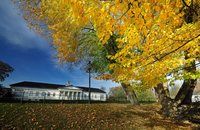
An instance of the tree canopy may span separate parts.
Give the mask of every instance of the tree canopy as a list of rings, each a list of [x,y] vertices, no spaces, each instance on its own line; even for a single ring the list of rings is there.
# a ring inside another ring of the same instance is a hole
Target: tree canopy
[[[1,61],[0,62],[0,81],[4,81],[7,76],[8,78],[9,74],[10,73],[14,70],[9,64],[8,66],[8,64]]]
[[[77,60],[77,56],[81,51],[79,42],[83,33],[95,31],[96,34],[99,40],[99,46],[106,47],[106,46],[113,35],[118,36],[115,40],[116,44],[106,56],[109,60],[114,61],[109,66],[109,70],[112,71],[111,79],[117,82],[140,81],[146,86],[152,87],[161,82],[165,82],[174,78],[183,79],[196,79],[200,77],[199,70],[196,70],[188,72],[182,69],[187,68],[193,64],[198,63],[200,50],[200,30],[199,28],[200,24],[199,17],[200,11],[199,0],[119,0],[111,1],[89,0],[34,0],[36,1],[24,0],[19,2],[19,0],[12,0],[18,5],[22,11],[25,19],[32,29],[33,29],[53,40],[53,44],[57,51],[60,61],[69,62],[73,62]],[[190,23],[190,17],[194,18]]]

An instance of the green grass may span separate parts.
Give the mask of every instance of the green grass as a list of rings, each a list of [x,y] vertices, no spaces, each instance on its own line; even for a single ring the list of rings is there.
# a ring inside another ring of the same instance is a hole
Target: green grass
[[[142,105],[138,106],[132,106],[128,104],[76,104],[37,104],[29,103],[25,104],[9,103],[0,103],[0,125],[2,129],[71,129],[75,130],[82,129],[108,129],[106,130],[115,129],[134,129],[138,130],[142,129],[147,130],[156,129],[154,130],[163,129],[183,129],[187,130],[190,129],[194,129],[198,127],[197,125],[191,123],[187,123],[175,122],[169,119],[164,119],[159,113],[159,109],[160,109],[159,105],[155,104]]]

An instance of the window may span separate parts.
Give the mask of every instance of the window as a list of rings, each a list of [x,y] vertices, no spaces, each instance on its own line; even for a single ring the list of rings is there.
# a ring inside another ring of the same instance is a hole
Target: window
[[[29,96],[33,96],[33,91],[30,91]]]
[[[81,93],[82,92],[78,92],[78,96],[77,97],[79,101]]]
[[[53,93],[53,96],[55,96],[55,93]]]
[[[68,96],[68,92],[66,90],[65,95],[66,96]]]
[[[60,96],[63,96],[63,91],[60,91]]]
[[[95,98],[97,98],[97,95],[95,95]]]
[[[87,99],[87,95],[85,93],[84,95],[84,99]]]
[[[42,92],[42,96],[45,96],[47,94],[44,92]]]
[[[74,96],[73,94],[74,99],[76,99],[77,92],[74,92]]]
[[[36,95],[37,96],[39,96],[39,92],[37,90]]]
[[[104,99],[104,95],[100,95],[100,99]]]
[[[69,92],[69,98],[72,99],[72,92]]]
[[[15,88],[14,90],[20,92],[24,90],[20,88]]]
[[[50,96],[51,94],[52,93],[48,92],[47,96]]]

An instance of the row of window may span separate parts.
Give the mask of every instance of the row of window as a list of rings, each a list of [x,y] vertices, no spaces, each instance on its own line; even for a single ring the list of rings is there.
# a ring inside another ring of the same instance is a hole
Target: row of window
[[[81,92],[69,92],[67,91],[63,92],[61,91],[59,95],[60,96],[64,97],[62,96],[69,97],[76,97],[80,98],[81,96]],[[47,92],[43,92],[42,91],[41,96],[51,96],[51,94],[54,98],[56,95],[56,93],[52,93],[52,94],[49,92],[45,93]],[[40,92],[37,91],[34,95],[33,91],[30,91],[29,94],[29,96],[40,96]],[[91,97],[93,98],[97,98],[97,95],[93,95],[92,93]],[[85,94],[82,96],[85,98],[89,97]],[[101,95],[100,98],[104,98],[104,95]]]
[[[47,96],[45,95],[50,96],[51,96],[51,93],[50,92],[46,93],[47,92],[42,92],[41,95],[43,96]],[[30,91],[29,94],[29,96],[33,96],[34,95],[33,91]],[[35,96],[39,96],[40,94],[41,93],[37,91],[35,94]],[[52,96],[55,96],[57,94],[53,93]]]
[[[82,96],[81,92],[77,92],[65,91],[63,92],[62,90],[59,94],[54,92],[43,92],[35,91],[37,92],[33,91],[28,91],[30,92],[25,92],[27,93],[23,92],[22,93],[20,92],[21,93],[15,92],[16,96],[17,94],[17,93],[22,96],[22,95],[27,96],[28,94],[31,98],[31,96],[37,96],[35,97],[41,96],[45,98],[46,97],[55,97],[55,96],[60,98],[63,99],[81,99],[79,98],[87,99],[88,97],[88,95],[84,94]],[[107,98],[103,95],[105,94],[98,95],[94,94],[91,94],[91,98],[94,99],[104,99]]]

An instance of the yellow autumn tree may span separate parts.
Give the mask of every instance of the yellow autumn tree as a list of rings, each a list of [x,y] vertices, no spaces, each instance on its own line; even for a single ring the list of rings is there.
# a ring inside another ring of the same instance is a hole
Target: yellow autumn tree
[[[114,53],[110,53],[107,57],[112,61],[108,68],[112,71],[111,79],[117,82],[133,82],[133,85],[139,83],[148,88],[151,87],[155,87],[161,101],[170,102],[169,107],[166,107],[167,103],[162,104],[166,110],[168,114],[173,105],[178,106],[190,98],[194,88],[196,79],[200,77],[200,74],[195,65],[199,63],[200,44],[200,22],[199,18],[200,12],[200,2],[197,0],[118,0],[111,1],[91,0],[36,0],[32,1],[28,0],[13,0],[16,5],[20,8],[23,13],[25,19],[30,27],[35,30],[53,40],[53,44],[58,53],[58,58],[63,62],[73,62],[77,60],[77,56],[79,52],[79,46],[80,34],[89,29],[93,29],[104,47],[110,42],[108,42],[112,35],[117,35],[116,42],[116,49]],[[173,79],[184,79],[183,89],[178,95],[174,102],[166,95],[162,84]]]

